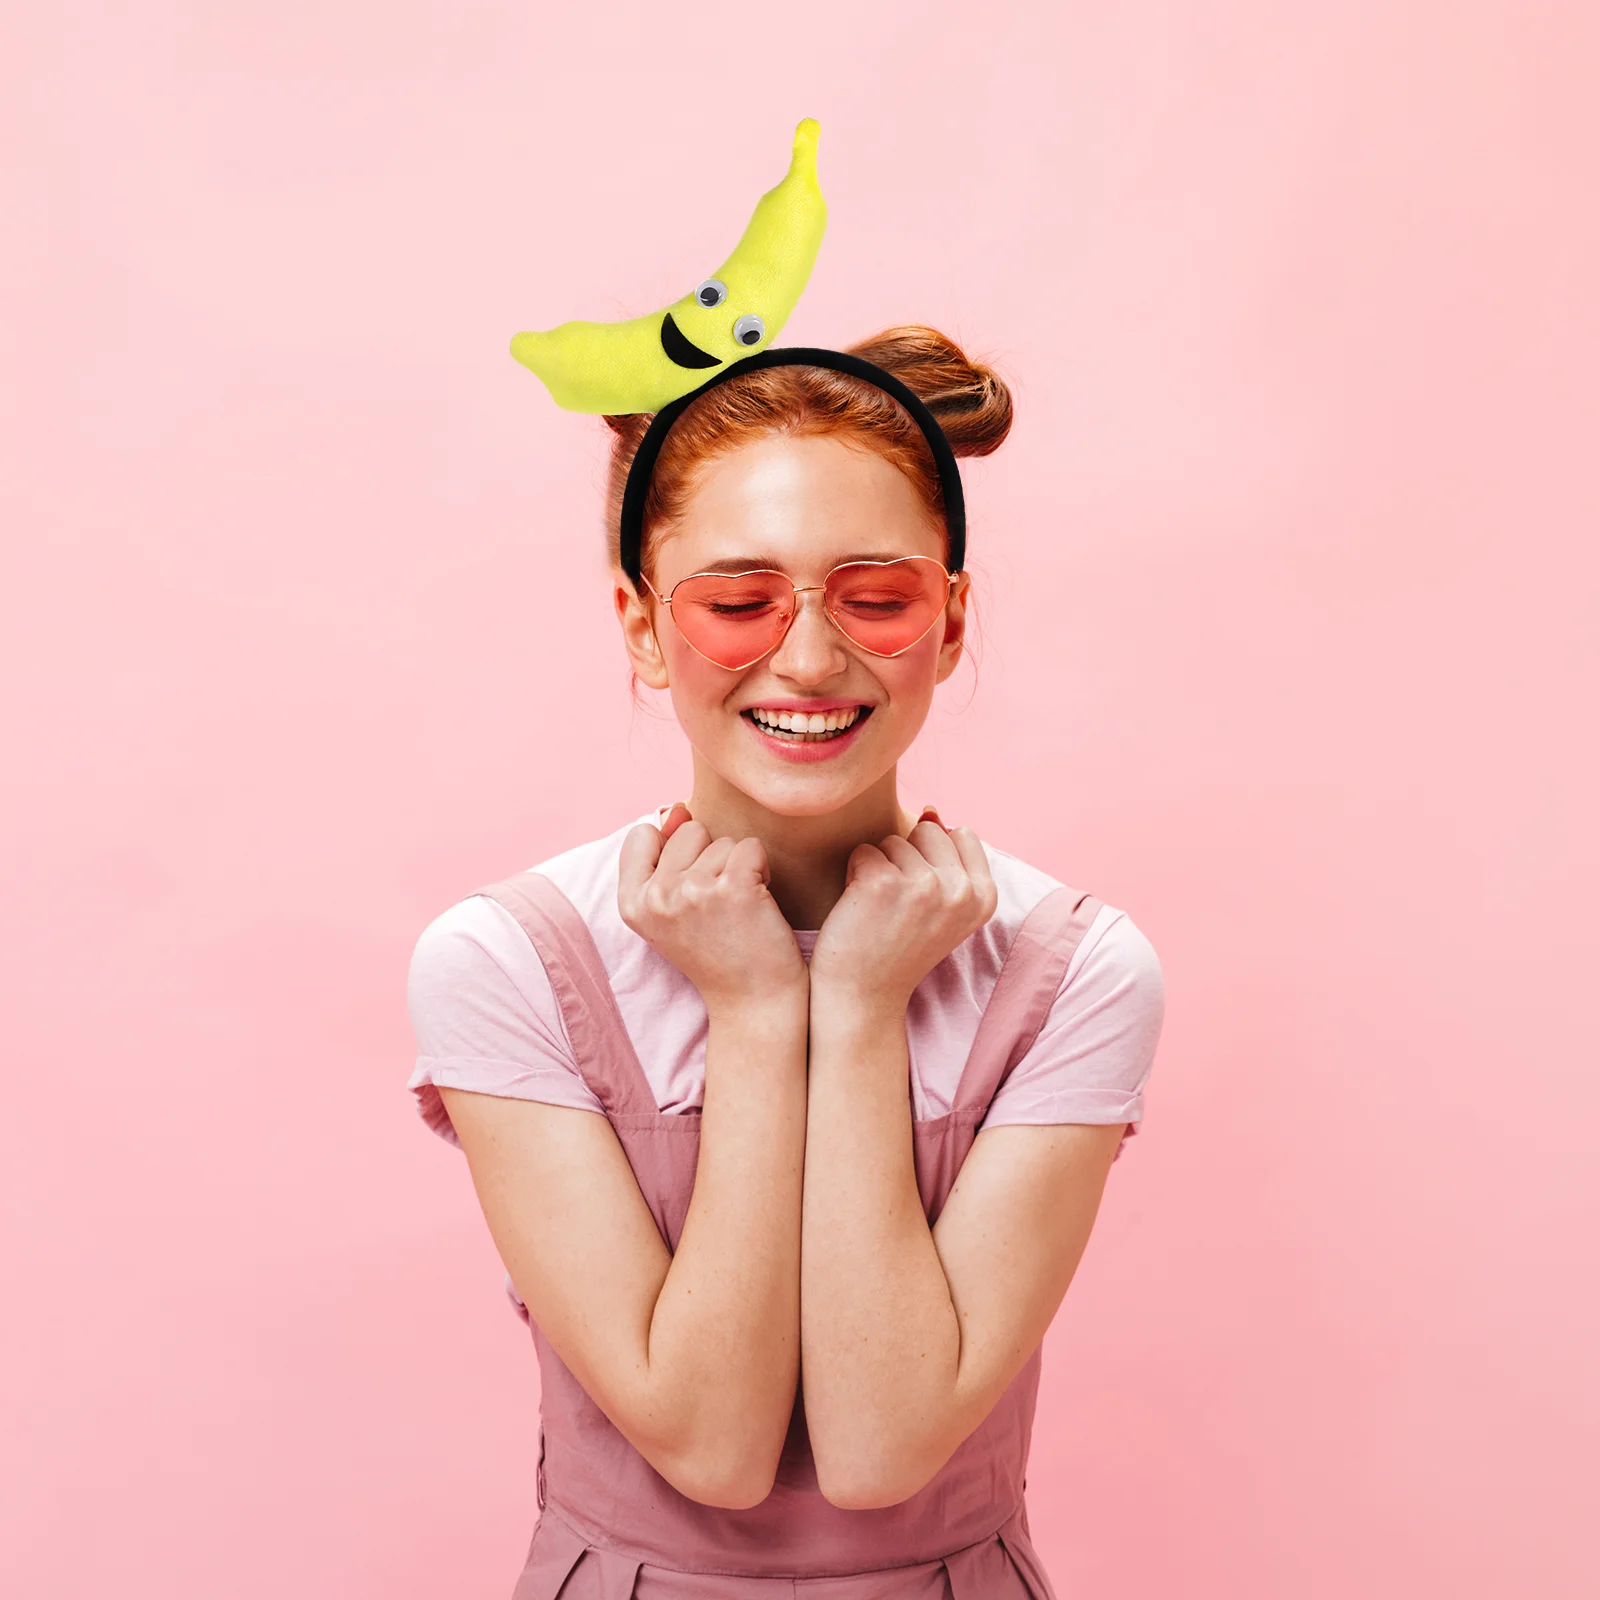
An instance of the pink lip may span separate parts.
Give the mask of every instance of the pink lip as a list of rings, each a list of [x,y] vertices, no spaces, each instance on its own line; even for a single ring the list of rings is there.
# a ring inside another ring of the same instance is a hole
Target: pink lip
[[[753,718],[741,716],[740,720],[750,729],[767,750],[788,761],[800,763],[812,763],[826,760],[842,754],[851,746],[871,717],[863,716],[845,732],[829,740],[793,742],[780,739],[766,733]],[[857,701],[838,703],[780,703],[760,702],[764,708],[795,711],[845,709],[862,703]]]

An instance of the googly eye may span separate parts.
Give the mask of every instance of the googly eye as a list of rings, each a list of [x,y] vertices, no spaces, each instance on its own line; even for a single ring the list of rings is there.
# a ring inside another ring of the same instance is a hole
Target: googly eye
[[[746,314],[736,321],[733,332],[736,342],[743,346],[751,346],[759,342],[766,332],[764,320],[757,314]]]
[[[723,304],[728,295],[727,285],[722,281],[713,277],[702,281],[694,292],[694,299],[699,306],[708,309],[714,309]]]

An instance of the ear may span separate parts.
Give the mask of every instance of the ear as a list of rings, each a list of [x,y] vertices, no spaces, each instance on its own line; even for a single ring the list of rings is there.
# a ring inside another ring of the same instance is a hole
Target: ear
[[[631,581],[619,571],[614,574],[614,604],[623,635],[625,646],[636,676],[650,688],[663,689],[668,686],[668,676],[665,662],[655,630],[652,612],[655,603],[648,590],[636,591]]]
[[[970,574],[964,571],[957,575],[946,604],[944,623],[944,636],[939,655],[935,682],[942,683],[953,673],[963,653],[970,607],[972,602]]]

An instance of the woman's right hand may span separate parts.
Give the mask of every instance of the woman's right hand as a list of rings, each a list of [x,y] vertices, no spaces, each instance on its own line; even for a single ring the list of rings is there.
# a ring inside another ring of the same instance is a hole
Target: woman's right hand
[[[710,1011],[757,1001],[764,1004],[808,990],[807,968],[789,925],[767,888],[770,874],[764,846],[756,838],[713,840],[704,825],[687,817],[687,807],[675,806],[660,829],[650,824],[638,824],[625,839],[620,856],[618,903],[622,919],[695,984]]]

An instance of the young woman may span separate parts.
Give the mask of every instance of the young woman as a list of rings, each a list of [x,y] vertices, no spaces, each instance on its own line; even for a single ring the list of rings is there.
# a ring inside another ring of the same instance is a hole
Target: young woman
[[[896,767],[963,651],[970,592],[938,430],[957,454],[987,454],[1007,435],[1012,407],[1004,384],[931,329],[906,327],[857,345],[843,365],[755,364],[691,398],[644,464],[635,461],[650,417],[609,418],[616,434],[609,506],[617,614],[634,673],[668,693],[692,751],[693,789],[684,801],[461,901],[426,929],[414,957],[409,995],[420,1054],[411,1084],[434,1130],[459,1143],[542,1366],[538,1522],[516,1600],[652,1597],[1051,1597],[1029,1537],[1023,1490],[1042,1340],[1085,1248],[1111,1162],[1137,1124],[1163,1011],[1159,964],[1130,918],[899,799]]]

